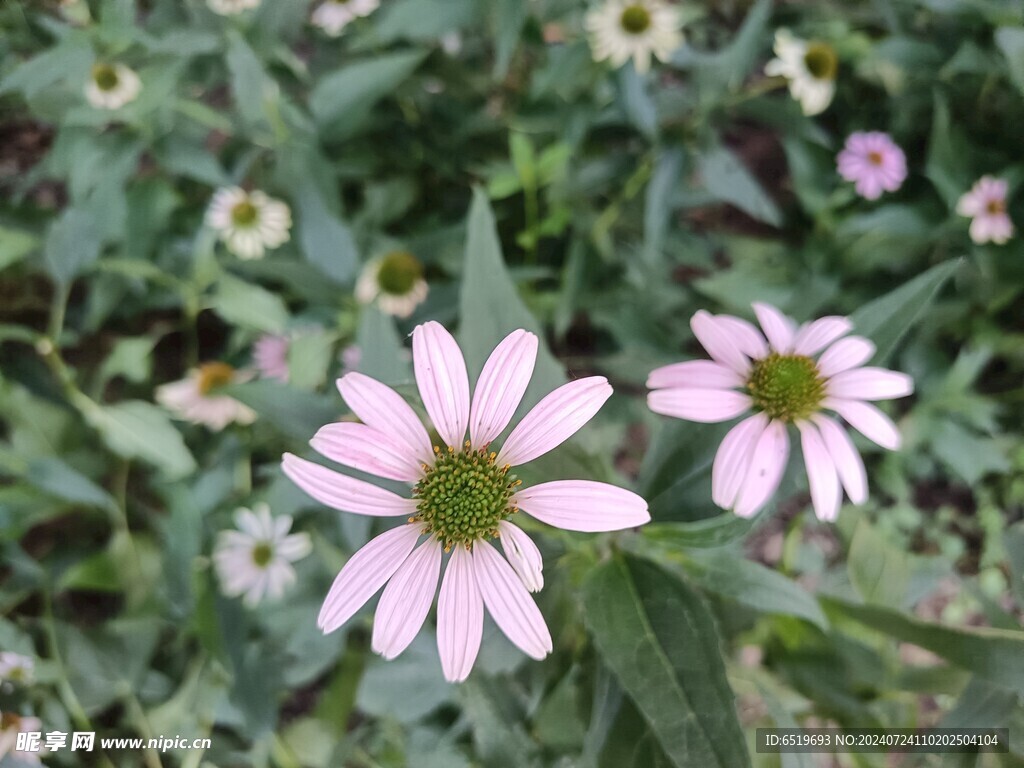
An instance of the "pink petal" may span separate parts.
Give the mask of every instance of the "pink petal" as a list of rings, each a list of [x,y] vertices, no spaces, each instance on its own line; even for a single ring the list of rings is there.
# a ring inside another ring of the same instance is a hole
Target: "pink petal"
[[[380,598],[374,620],[371,648],[386,659],[394,659],[412,642],[425,620],[432,604],[440,571],[442,547],[437,539],[431,538],[409,555],[388,582]]]
[[[366,544],[350,558],[336,578],[323,605],[318,618],[318,625],[325,634],[337,629],[356,613],[394,574],[413,550],[423,527],[417,523],[397,527],[379,535]]]
[[[412,483],[416,482],[422,475],[420,462],[407,444],[365,424],[350,422],[328,424],[321,428],[310,442],[311,446],[321,454],[334,461],[380,477]]]
[[[817,414],[812,418],[819,430],[834,463],[843,486],[852,503],[856,505],[863,504],[867,498],[867,479],[863,462],[847,432],[834,420],[821,414]]]
[[[415,376],[420,394],[428,414],[442,440],[449,446],[460,449],[468,426],[470,402],[468,374],[462,353],[453,336],[437,322],[431,321],[416,327],[413,332],[413,356]]]
[[[711,423],[726,421],[742,414],[751,408],[751,400],[749,395],[736,391],[719,389],[706,389],[674,388],[653,391],[647,394],[648,407],[655,413],[698,422]]]
[[[408,403],[391,388],[376,380],[361,373],[352,372],[337,380],[337,388],[351,411],[365,424],[406,444],[419,461],[432,465],[434,460],[430,438],[421,421]]]
[[[480,540],[475,542],[472,550],[473,570],[486,607],[497,625],[508,638],[526,654],[537,660],[543,659],[552,649],[552,640],[544,619],[533,600],[511,567],[490,543]]]
[[[785,469],[789,454],[789,440],[785,423],[776,420],[769,423],[758,439],[751,458],[750,467],[741,487],[733,510],[738,516],[748,518],[760,510],[777,489]]]
[[[549,393],[522,419],[506,440],[497,458],[497,465],[510,464],[514,466],[524,464],[548,452],[568,439],[593,417],[612,393],[612,388],[604,377],[594,376],[570,382]]]
[[[735,371],[718,363],[705,360],[693,360],[663,366],[651,371],[647,380],[647,387],[652,389],[665,388],[673,388],[728,389],[742,386],[745,380]]]
[[[877,400],[903,397],[913,392],[913,381],[909,375],[875,367],[863,367],[840,373],[830,378],[826,386],[827,394],[831,397],[858,400]]]
[[[875,353],[875,345],[870,341],[862,337],[853,336],[838,341],[826,350],[819,359],[817,365],[820,374],[827,378],[842,372],[862,365],[869,360]]]
[[[513,524],[503,520],[498,525],[501,544],[506,558],[529,592],[539,592],[543,587],[543,561],[541,553],[531,538],[518,527]]]
[[[890,450],[897,450],[901,444],[901,436],[896,426],[889,417],[876,407],[867,403],[851,400],[845,400],[833,398],[826,398],[822,405],[835,411],[852,426],[869,439],[881,446]]]
[[[840,337],[848,333],[852,328],[852,324],[848,318],[837,316],[830,316],[821,318],[803,326],[798,332],[794,341],[794,353],[802,355],[811,356],[816,354]]]
[[[754,448],[757,442],[768,423],[768,417],[761,412],[740,422],[727,433],[716,453],[712,470],[712,499],[720,507],[728,509],[733,506],[743,481],[747,475]]]
[[[795,323],[773,306],[759,302],[754,302],[753,307],[759,323],[772,348],[776,351],[782,353],[787,353],[792,350],[795,334]]]
[[[809,422],[801,421],[796,423],[801,435],[801,445],[810,488],[812,503],[816,517],[823,521],[834,521],[838,515],[841,496],[838,475],[831,456],[815,426]]]
[[[416,513],[416,502],[367,482],[334,471],[315,463],[300,458],[287,452],[282,458],[282,468],[285,474],[309,495],[324,505],[342,511],[371,516],[408,516]]]
[[[650,521],[646,500],[631,491],[606,483],[582,480],[565,480],[544,483],[521,490],[513,498],[511,503],[538,520],[558,528],[586,532],[602,532],[637,527]]]
[[[535,334],[519,329],[508,335],[493,351],[486,362],[477,382],[472,403],[470,419],[470,433],[474,448],[482,448],[496,438],[506,427],[520,403],[532,376],[538,349],[538,340]]]
[[[748,374],[750,367],[750,362],[737,343],[736,334],[720,323],[712,315],[701,309],[691,319],[690,325],[695,336],[712,358],[743,375]]]
[[[760,359],[766,357],[770,350],[763,334],[749,321],[729,315],[718,315],[713,318],[718,326],[729,334],[735,346],[746,355],[754,359]]]
[[[463,547],[459,546],[453,549],[442,583],[437,609],[437,637],[439,653],[445,678],[450,682],[461,682],[468,677],[477,656],[482,639],[483,617],[483,601],[473,571],[473,559],[471,553]]]

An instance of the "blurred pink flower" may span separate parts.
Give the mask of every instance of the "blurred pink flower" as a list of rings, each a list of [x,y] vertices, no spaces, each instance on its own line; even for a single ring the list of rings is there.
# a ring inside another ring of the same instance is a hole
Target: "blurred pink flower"
[[[764,334],[744,319],[698,311],[691,320],[691,329],[714,361],[697,360],[671,364],[650,372],[648,406],[656,413],[699,422],[721,422],[755,411],[728,432],[715,455],[712,473],[712,497],[716,504],[746,518],[755,515],[776,491],[789,457],[788,424],[798,428],[815,513],[819,519],[833,521],[838,514],[843,487],[854,505],[867,499],[867,483],[863,463],[844,427],[823,411],[832,410],[872,441],[893,451],[900,446],[900,434],[892,421],[869,401],[902,397],[913,392],[913,381],[905,374],[863,365],[876,352],[873,344],[865,338],[847,335],[853,327],[848,318],[831,316],[798,326],[789,318],[768,304],[754,303],[754,309]]]
[[[253,410],[239,401],[225,394],[218,394],[218,390],[227,385],[247,381],[252,373],[239,371],[222,362],[213,361],[205,363],[190,371],[184,379],[159,386],[155,394],[156,401],[179,418],[205,426],[215,431],[221,431],[230,423],[234,422],[244,425],[251,424],[258,416]]]
[[[854,182],[857,193],[868,200],[875,200],[885,191],[892,192],[898,190],[908,175],[905,155],[901,148],[895,144],[888,134],[881,132],[855,132],[848,137],[844,148],[837,157],[837,166],[839,174],[848,181]]]
[[[965,193],[959,200],[957,206],[957,214],[973,218],[969,231],[971,239],[976,243],[983,244],[990,241],[1000,245],[1007,242],[1014,233],[1014,226],[1007,212],[1007,201],[1008,185],[1005,180],[986,175],[977,181],[969,192]]]
[[[290,375],[288,365],[289,337],[273,334],[264,334],[254,344],[252,350],[252,360],[261,378],[268,378],[287,383]]]
[[[328,459],[380,477],[412,485],[411,499],[286,453],[283,459],[283,471],[312,497],[331,508],[364,515],[408,518],[408,522],[377,536],[352,556],[338,575],[321,609],[318,624],[326,634],[337,629],[386,584],[374,618],[372,648],[390,660],[407,648],[426,619],[437,588],[443,552],[451,551],[438,598],[437,640],[445,678],[454,683],[466,679],[472,668],[481,643],[484,606],[507,637],[529,656],[540,660],[553,649],[546,622],[529,594],[543,586],[541,555],[532,540],[509,520],[518,510],[559,529],[593,532],[632,528],[650,520],[645,500],[628,490],[594,481],[552,481],[524,489],[509,469],[536,459],[567,440],[596,414],[613,390],[604,378],[596,376],[569,382],[547,395],[515,426],[497,453],[488,450],[513,417],[532,375],[538,347],[537,336],[522,329],[513,332],[496,347],[483,367],[472,400],[464,357],[454,338],[437,322],[418,325],[413,332],[414,371],[421,399],[443,445],[436,447],[415,412],[394,390],[363,374],[349,373],[337,381],[340,393],[362,423],[336,422],[320,429],[310,444]],[[487,540],[499,538],[505,557]]]

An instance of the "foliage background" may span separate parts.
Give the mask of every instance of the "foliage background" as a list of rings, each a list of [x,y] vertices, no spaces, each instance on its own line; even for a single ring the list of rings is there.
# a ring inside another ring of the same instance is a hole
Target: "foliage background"
[[[68,23],[56,2],[6,2],[0,9],[0,539],[0,648],[38,657],[35,685],[0,690],[0,709],[41,716],[46,729],[213,737],[209,752],[109,753],[103,765],[324,766],[806,766],[831,763],[804,755],[758,756],[750,747],[755,726],[836,723],[854,726],[1009,725],[1013,749],[1006,755],[906,758],[900,765],[1024,765],[1024,447],[1024,241],[975,247],[954,202],[984,172],[1021,182],[1020,126],[1024,123],[1024,7],[1011,0],[882,0],[844,3],[680,2],[687,45],[647,77],[592,62],[578,0],[392,0],[334,41],[309,28],[305,2],[269,2],[242,18],[219,18],[195,0],[99,0],[84,25]],[[314,429],[345,414],[332,385],[345,347],[361,349],[360,369],[411,392],[406,333],[426,318],[457,328],[473,374],[504,331],[525,325],[548,341],[529,401],[568,375],[607,374],[617,393],[589,428],[532,474],[630,483],[650,501],[655,522],[637,534],[594,537],[543,530],[548,585],[538,599],[556,640],[553,656],[530,663],[490,626],[476,671],[459,687],[443,683],[430,630],[394,663],[369,653],[369,611],[326,638],[313,621],[335,571],[371,535],[371,521],[324,510],[292,486],[277,468],[282,451],[304,452]],[[750,525],[722,514],[710,503],[709,463],[722,428],[664,421],[645,410],[643,381],[651,367],[698,354],[687,321],[699,307],[748,315],[751,300],[769,300],[799,319],[850,312],[890,366],[913,374],[918,394],[897,406],[904,450],[867,455],[873,498],[831,526],[815,522],[796,461],[774,505]],[[263,499],[315,539],[288,599],[250,611],[219,594],[208,554],[234,509]],[[260,333],[313,327],[291,351],[291,384],[253,381],[233,390],[261,416],[254,426],[216,433],[174,422],[152,402],[154,388],[211,357],[243,365]],[[219,248],[201,218],[215,187],[245,181],[289,202],[296,220],[290,243],[260,261],[241,262]],[[834,44],[841,58],[837,98],[824,116],[809,118],[761,72],[778,26]],[[410,320],[397,322],[351,298],[360,264],[399,245],[425,261],[431,294]],[[834,174],[834,156],[852,130],[888,130],[907,153],[911,174],[901,191],[867,204]],[[96,56],[123,60],[141,73],[143,93],[114,119],[85,105],[83,81]],[[845,755],[835,765],[889,766],[885,755]],[[1024,204],[1011,194],[1010,215],[1024,224]],[[47,763],[78,765],[66,751]]]

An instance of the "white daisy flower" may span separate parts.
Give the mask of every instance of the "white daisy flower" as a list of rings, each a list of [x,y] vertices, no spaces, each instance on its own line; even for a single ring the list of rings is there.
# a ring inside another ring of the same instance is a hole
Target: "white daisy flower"
[[[406,251],[394,251],[369,261],[357,280],[355,295],[358,301],[365,304],[376,302],[377,306],[385,313],[402,318],[409,317],[418,305],[424,301],[428,293],[428,285],[423,277],[423,265],[414,255]]]
[[[216,393],[217,389],[228,384],[246,380],[248,376],[221,362],[208,362],[189,372],[185,379],[158,387],[156,391],[156,401],[181,418],[217,431],[224,429],[229,423],[250,424],[256,419],[256,412],[232,397]]]
[[[588,12],[584,24],[590,35],[590,42],[595,61],[608,59],[614,67],[619,67],[632,57],[637,72],[646,72],[650,67],[652,55],[662,61],[666,61],[682,42],[677,13],[673,8],[660,0],[607,0],[603,5]]]
[[[35,717],[23,717],[10,712],[2,712],[0,716],[0,761],[6,764],[5,757],[9,757],[16,761],[17,765],[31,764],[36,765],[41,764],[40,757],[50,752],[43,743],[39,742],[38,751],[18,750],[18,733],[35,733],[42,734],[43,728],[41,720]]]
[[[90,105],[97,109],[116,110],[135,100],[141,90],[141,80],[133,70],[122,64],[97,63],[92,68],[84,90],[86,98]]]
[[[777,58],[770,60],[764,69],[768,76],[782,76],[787,80],[791,96],[800,103],[803,113],[809,116],[821,113],[828,107],[834,97],[836,77],[838,70],[838,58],[834,49],[827,43],[796,38],[787,29],[780,29],[775,33],[774,50]]]
[[[223,531],[219,534],[213,557],[215,567],[225,595],[232,597],[244,595],[243,602],[250,607],[257,605],[265,597],[274,600],[280,599],[288,586],[295,581],[295,573],[291,564],[307,556],[313,547],[307,533],[289,534],[293,519],[285,514],[274,519],[267,504],[256,504],[252,510],[240,508],[235,511],[235,522],[238,530]]]
[[[206,215],[206,224],[218,232],[220,238],[231,252],[243,260],[263,258],[266,249],[276,248],[289,240],[292,221],[289,207],[281,201],[273,198],[258,190],[247,192],[239,187],[220,188],[213,197]]]
[[[247,10],[254,9],[260,5],[261,0],[207,0],[208,7],[217,14],[226,16],[239,14]]]
[[[10,651],[0,652],[0,681],[7,681],[22,684],[31,682],[34,670],[34,660],[30,657]]]
[[[379,0],[325,0],[314,11],[311,18],[311,22],[330,36],[335,37],[339,36],[346,26],[357,18],[367,16],[379,7]]]

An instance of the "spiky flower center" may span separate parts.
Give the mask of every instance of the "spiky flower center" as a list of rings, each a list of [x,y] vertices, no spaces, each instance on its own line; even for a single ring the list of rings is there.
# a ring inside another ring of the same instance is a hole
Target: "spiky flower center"
[[[259,542],[253,547],[252,554],[252,559],[255,565],[260,568],[264,568],[269,564],[273,557],[273,548],[269,542]]]
[[[747,386],[755,407],[772,418],[790,422],[808,417],[819,409],[825,393],[825,384],[814,361],[807,356],[772,352],[768,357],[755,361]]]
[[[815,78],[821,80],[834,80],[838,69],[838,59],[833,48],[827,44],[819,42],[813,42],[808,45],[804,58],[804,62],[808,72]]]
[[[436,446],[434,466],[425,466],[425,475],[411,491],[417,502],[417,514],[409,521],[425,524],[425,533],[437,537],[447,551],[456,546],[471,547],[476,540],[498,537],[498,524],[518,510],[509,503],[517,486],[521,483],[509,470],[509,465],[500,466],[496,465],[496,454],[483,449],[473,450],[468,442],[460,452],[450,447],[443,451]]]
[[[115,67],[108,64],[96,64],[92,70],[92,77],[98,88],[103,91],[111,91],[118,87],[119,79]]]
[[[256,221],[258,217],[258,209],[247,199],[234,205],[231,210],[231,217],[232,221],[236,226],[243,227],[248,227],[253,225]]]
[[[423,267],[420,261],[412,254],[406,251],[395,251],[387,254],[382,258],[377,277],[378,286],[383,293],[399,296],[407,295],[423,276]]]
[[[647,8],[640,4],[635,4],[627,7],[623,10],[620,19],[620,23],[623,30],[630,34],[637,35],[642,33],[650,27],[651,23],[651,16]]]
[[[198,387],[201,394],[205,395],[216,389],[232,382],[234,378],[234,370],[230,365],[220,362],[210,362],[200,365],[198,379]]]
[[[1006,209],[1005,201],[1001,199],[990,199],[985,206],[986,212],[991,215],[996,215],[1005,213]]]

